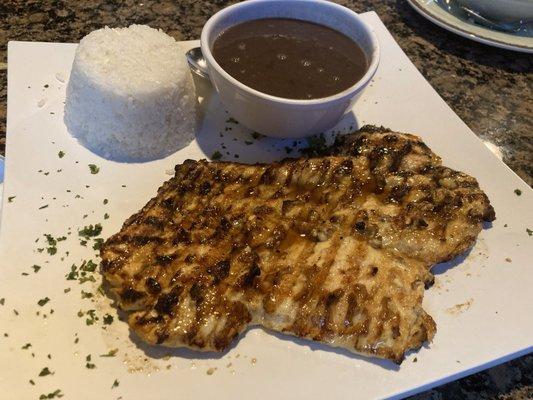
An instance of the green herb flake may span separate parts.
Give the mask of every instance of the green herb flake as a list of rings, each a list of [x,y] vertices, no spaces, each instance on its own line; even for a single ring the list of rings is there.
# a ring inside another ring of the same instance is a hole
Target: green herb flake
[[[95,322],[99,320],[99,319],[96,315],[96,311],[94,310],[89,310],[85,313],[89,316],[88,317],[86,320],[86,325],[91,326],[89,325],[94,325]]]
[[[43,377],[45,376],[52,375],[55,373],[51,371],[50,371],[48,367],[44,367],[39,374],[39,377]]]
[[[108,353],[100,355],[100,357],[115,357],[118,352],[118,349],[116,348],[111,350]]]
[[[29,274],[25,272],[21,273],[22,276],[28,276]]]
[[[93,174],[98,174],[100,170],[101,169],[94,164],[89,164],[88,167],[89,165],[90,173]]]
[[[31,379],[30,378],[29,382],[31,385],[35,385],[35,382]]]
[[[327,149],[326,140],[323,134],[321,134],[306,138],[308,147],[300,151],[304,154],[311,156],[319,156],[324,155]]]
[[[61,151],[58,152],[58,157],[61,158],[63,158],[65,156],[65,152]]]
[[[530,237],[531,236],[533,235],[533,230],[532,230],[528,228],[526,228],[526,231]]]
[[[43,306],[47,304],[50,300],[48,297],[44,297],[46,298],[40,299],[37,303],[38,305],[42,307]]]
[[[92,276],[83,276],[78,279],[79,284],[82,284],[86,282],[96,282],[95,278]]]
[[[30,343],[29,343],[25,344],[25,345],[20,348],[25,350],[28,349],[33,345]]]
[[[13,201],[16,197],[17,196],[11,196],[9,197],[8,198],[8,203],[12,203]]]
[[[96,270],[97,266],[98,265],[91,260],[87,260],[89,261],[83,261],[82,265],[80,266],[80,270],[83,271],[89,272],[93,272]]]
[[[218,151],[216,151],[212,154],[211,158],[214,160],[218,160],[222,158],[222,154]]]
[[[239,124],[237,120],[236,121],[233,117],[229,117],[226,121],[226,123],[228,123]]]
[[[108,199],[104,199],[103,202],[104,205],[107,205],[109,201]]]
[[[104,215],[104,220],[105,220],[109,219],[109,215],[110,214],[106,213]]]
[[[13,309],[14,314],[17,316],[19,315],[19,312],[15,309]]]
[[[520,189],[515,189],[514,192],[517,196],[521,196],[522,192]]]
[[[102,228],[101,224],[98,223],[98,224],[86,226],[81,230],[78,231],[78,236],[86,238],[98,236],[102,232]]]
[[[46,205],[44,205],[38,208],[40,210],[50,207],[49,206],[47,203]]]
[[[5,303],[5,298],[1,298],[0,301],[0,305],[2,305],[2,307]]]
[[[60,398],[64,396],[64,395],[59,388],[53,392],[46,394],[41,394],[39,398],[39,400],[45,400],[49,399]]]
[[[41,268],[42,267],[38,265],[34,265],[31,267],[34,271],[34,273],[37,273]]]
[[[66,275],[66,279],[69,280],[77,280],[79,275],[77,269],[77,267],[74,263],[71,267],[71,271]]]
[[[100,250],[104,242],[104,240],[100,238],[96,238],[98,239],[95,239],[95,243],[93,245],[93,249],[96,250]]]
[[[115,379],[111,387],[112,389],[118,387],[119,385],[119,380]]]
[[[86,362],[87,360],[86,367],[86,368],[91,369],[97,368],[96,367],[96,365],[92,363],[91,362],[91,356],[90,354],[86,356]]]
[[[253,133],[251,134],[254,139],[259,139],[264,137],[265,136],[259,133],[254,131],[255,132],[251,132]]]
[[[81,298],[84,299],[92,298],[93,296],[93,294],[88,292],[86,292],[82,290],[81,293]]]
[[[111,315],[110,314],[106,314],[103,318],[103,321],[104,325],[109,325],[113,323],[114,317]]]

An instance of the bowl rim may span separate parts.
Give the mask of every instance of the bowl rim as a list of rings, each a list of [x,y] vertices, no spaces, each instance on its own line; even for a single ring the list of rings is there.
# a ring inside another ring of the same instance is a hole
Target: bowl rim
[[[323,0],[250,0],[232,5],[219,11],[209,18],[202,30],[200,39],[202,52],[208,64],[216,69],[217,72],[226,80],[243,91],[267,101],[282,103],[289,105],[300,106],[314,106],[337,101],[351,97],[360,90],[365,87],[375,74],[380,60],[380,49],[379,42],[376,35],[369,25],[355,12],[345,7],[329,1]],[[353,85],[346,89],[333,95],[325,97],[313,99],[293,99],[270,95],[252,88],[239,81],[224,70],[217,62],[212,54],[208,44],[211,32],[216,22],[220,19],[245,7],[253,7],[257,4],[262,3],[280,3],[291,2],[298,3],[311,2],[322,7],[333,8],[346,14],[353,18],[354,22],[360,25],[370,41],[373,52],[373,54],[366,54],[370,59],[370,63],[364,75]]]

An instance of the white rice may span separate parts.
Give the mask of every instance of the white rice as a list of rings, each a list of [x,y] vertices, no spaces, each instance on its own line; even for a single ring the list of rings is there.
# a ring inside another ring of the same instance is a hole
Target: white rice
[[[174,39],[163,32],[143,25],[133,25],[127,28],[111,29],[107,27],[92,32],[83,38],[77,48],[67,89],[64,120],[70,133],[89,149],[106,158],[119,161],[146,161],[164,157],[187,145],[193,139],[196,121],[196,97],[193,82],[185,58],[185,51]]]

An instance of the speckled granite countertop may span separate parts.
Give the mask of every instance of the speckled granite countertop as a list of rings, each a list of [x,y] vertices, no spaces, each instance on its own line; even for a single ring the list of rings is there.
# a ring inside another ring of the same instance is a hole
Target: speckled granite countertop
[[[419,16],[402,0],[343,0],[338,2],[358,12],[373,10],[377,12],[396,40],[421,72],[450,106],[470,127],[475,133],[502,155],[505,162],[529,184],[533,184],[533,56],[496,49],[467,40],[436,27]],[[87,33],[103,26],[126,26],[132,23],[148,24],[162,29],[179,40],[194,39],[199,37],[203,24],[213,13],[232,2],[221,0],[198,1],[192,0],[163,0],[159,1],[141,0],[82,0],[76,1],[28,0],[3,0],[0,4],[0,155],[5,153],[5,130],[7,87],[6,77],[7,41],[14,40],[64,42],[77,42]],[[530,355],[415,396],[416,399],[533,399],[533,356]]]

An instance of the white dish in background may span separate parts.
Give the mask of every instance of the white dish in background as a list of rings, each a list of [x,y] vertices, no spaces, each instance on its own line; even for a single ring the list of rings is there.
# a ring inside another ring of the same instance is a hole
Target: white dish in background
[[[459,3],[477,12],[481,15],[496,21],[508,22],[521,21],[519,20],[527,21],[533,19],[533,1],[529,0],[459,0],[455,0]]]
[[[92,299],[82,299],[81,290],[94,291],[100,282],[80,284],[64,279],[72,264],[95,256],[92,248],[80,246],[76,230],[88,224],[102,223],[104,238],[120,229],[121,223],[150,199],[175,165],[187,158],[203,158],[220,149],[228,160],[240,153],[239,162],[268,161],[288,156],[284,149],[293,140],[253,139],[250,132],[231,122],[216,96],[202,100],[207,110],[195,143],[168,158],[142,164],[122,164],[101,159],[81,146],[68,135],[61,118],[66,84],[55,79],[56,74],[68,75],[76,44],[9,42],[7,150],[5,196],[17,196],[10,204],[5,198],[0,242],[0,297],[6,300],[0,307],[0,359],[4,367],[0,376],[2,400],[34,398],[60,389],[67,399],[137,399],[166,398],[229,399],[244,398],[265,399],[378,398],[407,396],[527,353],[532,350],[533,312],[532,239],[526,232],[533,219],[533,191],[499,160],[485,146],[431,88],[395,42],[374,12],[362,16],[373,28],[381,43],[382,61],[374,79],[358,102],[357,115],[348,114],[338,128],[344,130],[367,123],[380,124],[398,130],[419,134],[430,147],[443,158],[444,164],[476,176],[498,214],[492,228],[483,231],[474,249],[465,258],[435,267],[436,284],[425,293],[424,308],[437,322],[437,333],[432,344],[408,355],[400,367],[385,361],[360,357],[316,343],[268,333],[260,329],[250,329],[227,353],[220,355],[137,346],[129,335],[127,323],[118,321],[109,299],[98,294]],[[53,256],[35,250],[43,246],[44,234],[68,237],[57,245],[58,253]],[[94,309],[101,320],[90,326],[76,313]],[[102,326],[102,316],[108,312],[116,318],[112,325]],[[45,366],[55,374],[42,377],[37,376]],[[108,358],[98,356],[117,348],[117,356]],[[97,164],[100,173],[90,174],[88,164]],[[36,303],[47,296],[51,300],[41,308]],[[86,368],[88,354],[97,368]],[[30,267],[35,264],[42,266],[37,274]],[[199,46],[197,41],[185,43],[190,47]],[[120,386],[112,388],[115,378]],[[31,342],[31,349],[21,348]]]
[[[463,13],[457,11],[457,7],[449,5],[447,10],[437,3],[441,0],[408,0],[408,2],[419,14],[443,28],[469,39],[489,45],[511,50],[529,53],[533,53],[533,23],[523,27],[531,34],[527,35],[520,35],[491,29],[468,20]]]

